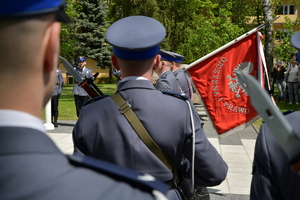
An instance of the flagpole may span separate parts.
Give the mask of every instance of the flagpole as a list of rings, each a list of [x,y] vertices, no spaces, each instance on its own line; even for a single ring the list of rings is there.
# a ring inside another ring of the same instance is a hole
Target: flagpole
[[[221,47],[210,53],[197,60],[190,64],[186,67],[185,68],[186,71],[188,69],[199,63],[215,54],[216,54],[230,46],[239,41],[256,32],[261,29],[265,26],[265,24],[261,24],[261,25],[253,29],[237,38]],[[281,16],[278,16],[278,17],[272,20],[273,21],[279,18]]]
[[[219,48],[206,55],[199,59],[195,61],[186,67],[185,66],[185,70],[186,70],[201,62],[214,55],[215,54],[216,54],[230,46],[239,41],[252,34],[257,31],[258,31],[258,28],[255,28],[251,30],[245,34],[244,34],[230,42]]]

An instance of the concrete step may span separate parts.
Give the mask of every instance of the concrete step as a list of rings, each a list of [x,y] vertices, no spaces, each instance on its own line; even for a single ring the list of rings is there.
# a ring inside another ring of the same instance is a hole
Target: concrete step
[[[206,121],[210,120],[209,119],[207,114],[204,108],[202,103],[195,103],[194,105],[200,118],[202,119],[200,120]]]

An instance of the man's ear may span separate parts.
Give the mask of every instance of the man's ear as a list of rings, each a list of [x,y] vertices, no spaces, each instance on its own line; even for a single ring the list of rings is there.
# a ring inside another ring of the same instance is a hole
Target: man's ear
[[[171,71],[173,71],[176,66],[176,64],[173,60],[171,63]]]
[[[157,54],[153,62],[153,70],[155,70],[159,67],[161,60],[161,55],[158,54],[158,56]]]
[[[114,67],[116,70],[120,70],[120,69],[117,58],[115,55],[112,55],[111,57],[112,63]]]
[[[46,33],[45,34],[46,39],[45,44],[46,48],[45,46],[44,66],[44,70],[47,72],[50,72],[55,68],[57,67],[58,58],[59,54],[60,42],[60,29],[61,25],[57,22],[55,22],[48,26]]]

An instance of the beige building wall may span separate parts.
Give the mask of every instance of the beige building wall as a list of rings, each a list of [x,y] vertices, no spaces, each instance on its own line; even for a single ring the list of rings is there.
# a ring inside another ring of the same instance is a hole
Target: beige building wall
[[[88,64],[85,66],[92,69],[94,75],[97,72],[99,72],[99,76],[98,74],[97,78],[108,77],[109,77],[109,68],[103,69],[99,67],[97,67],[96,62],[96,61],[88,58],[87,59],[86,63]],[[63,76],[65,83],[68,83],[67,80],[66,70],[61,62],[59,65],[59,67],[62,71]]]
[[[295,22],[297,18],[300,18],[300,13],[299,11],[300,5],[294,5],[294,6],[295,14],[283,15],[276,15],[276,17],[274,17],[274,19],[278,17],[279,17],[279,18],[275,20],[273,26],[274,24],[274,30],[281,29],[283,29],[281,25],[283,23],[285,23],[285,17],[287,17],[293,22]],[[250,18],[249,23],[251,23],[257,18],[254,16],[250,16],[252,17],[248,17]],[[285,0],[285,2],[284,0],[282,6],[287,5],[292,5],[294,4],[289,3]]]

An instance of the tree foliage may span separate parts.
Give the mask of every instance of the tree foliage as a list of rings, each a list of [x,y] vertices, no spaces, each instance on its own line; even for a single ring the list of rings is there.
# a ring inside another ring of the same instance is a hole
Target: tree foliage
[[[276,57],[282,59],[285,63],[289,63],[290,61],[290,55],[297,52],[297,50],[290,45],[290,39],[293,34],[297,31],[300,30],[300,19],[296,19],[296,22],[293,23],[288,17],[285,17],[285,23],[282,24],[282,28],[285,30],[279,31],[276,33],[276,37],[279,39],[276,45],[274,50],[275,54]]]
[[[60,37],[61,35],[61,47],[60,52],[61,56],[67,59],[67,60],[71,60],[73,59],[75,55],[74,50],[75,44],[76,46],[76,41],[74,37],[74,32],[75,34],[74,28],[69,25],[63,24],[62,25],[61,32]],[[74,8],[74,1],[72,0],[68,0],[67,3],[67,7],[66,12],[70,19],[73,20],[77,18],[78,16],[78,15]]]
[[[274,19],[276,8],[284,3],[290,5],[299,5],[300,0],[211,0],[125,0],[110,0],[106,1],[100,0],[67,0],[71,6],[67,11],[69,15],[75,18],[76,30],[63,25],[62,34],[62,41],[61,54],[67,57],[83,55],[96,60],[100,66],[110,66],[110,61],[109,56],[111,53],[109,45],[105,44],[104,34],[108,26],[107,22],[112,23],[124,17],[135,15],[142,15],[152,17],[161,22],[166,28],[167,32],[167,36],[161,46],[162,49],[176,52],[185,56],[185,63],[190,63],[200,58],[261,24],[266,23],[266,28],[262,32],[265,37],[264,41],[264,45],[267,51],[265,53],[268,65],[272,65],[273,59],[273,47],[274,37],[273,30],[268,27],[272,26],[272,19]],[[275,54],[285,59],[293,49],[289,44],[289,37],[285,37],[276,47]],[[300,28],[291,22],[287,21],[283,28],[291,31]],[[253,24],[249,24],[250,16],[255,16]],[[266,10],[269,14],[266,18]]]
[[[230,0],[225,4],[220,0],[162,0],[158,1],[154,0],[130,0],[126,1],[120,0],[109,0],[108,4],[110,8],[109,17],[110,21],[113,22],[121,18],[134,15],[142,15],[152,17],[161,22],[165,27],[167,31],[167,36],[161,46],[161,48],[167,50],[179,53],[185,56],[185,62],[189,63],[227,43],[245,32],[245,28],[241,24],[245,25],[246,13],[235,20],[239,22],[238,23],[228,20],[233,16],[232,8],[237,10],[238,0]],[[245,23],[239,23],[242,18]],[[237,7],[233,8],[233,3]]]
[[[76,44],[74,49],[76,56],[82,55],[97,61],[97,67],[105,68],[110,66],[110,55],[111,53],[109,47],[105,41],[105,33],[107,28],[107,24],[106,20],[107,14],[108,9],[105,3],[100,0],[76,0],[75,4],[76,4],[75,8],[78,14],[78,16],[75,21],[76,25],[74,37],[76,40]]]
[[[199,0],[188,0],[190,1],[182,0],[163,0],[157,2],[159,10],[157,18],[165,27],[168,34],[162,45],[164,49],[176,52],[181,53],[180,48],[182,44],[188,42],[189,30],[198,25],[196,22],[199,22],[210,8],[212,5],[210,1],[204,1],[200,2]]]
[[[128,16],[141,15],[145,16],[154,17],[158,11],[157,2],[156,0],[125,0],[127,1],[121,0],[108,0],[110,1],[106,1],[109,6],[109,10],[108,19],[113,22],[114,22],[120,19]]]
[[[186,56],[188,62],[192,62],[215,50],[220,47],[231,41],[244,33],[245,29],[235,24],[228,20],[228,19],[231,14],[230,7],[231,9],[231,3],[227,3],[225,8],[218,7],[218,10],[214,9],[215,12],[208,12],[209,15],[205,16],[192,27],[188,29],[188,33],[189,31],[187,42],[182,44],[180,49],[182,49],[182,54]],[[217,10],[217,14],[218,13],[217,17],[214,16]]]

